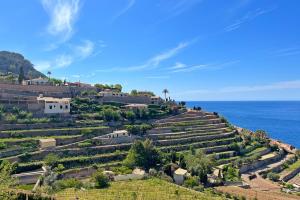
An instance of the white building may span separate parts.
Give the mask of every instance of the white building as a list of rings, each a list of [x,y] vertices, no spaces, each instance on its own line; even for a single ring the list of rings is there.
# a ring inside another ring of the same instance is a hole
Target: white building
[[[99,92],[99,96],[106,97],[114,97],[112,96],[121,97],[127,97],[128,95],[127,93],[117,92],[112,90],[106,89],[103,91]]]
[[[127,130],[118,130],[116,131],[112,132],[114,133],[107,134],[107,137],[110,138],[115,138],[124,137],[128,137],[129,135]]]
[[[38,97],[37,99],[39,103],[44,103],[44,113],[47,114],[69,114],[70,112],[70,98],[62,98],[44,97]]]
[[[163,101],[161,97],[157,96],[151,96],[151,104],[160,105]]]
[[[51,148],[56,146],[56,140],[54,138],[51,138],[47,139],[39,139],[39,145],[41,149]]]
[[[49,85],[49,80],[45,78],[40,77],[38,78],[28,80],[24,80],[22,84],[25,85]]]
[[[183,168],[179,168],[174,172],[173,176],[175,183],[179,185],[182,185],[184,181],[186,176],[187,176],[188,173],[187,170],[181,169]]]

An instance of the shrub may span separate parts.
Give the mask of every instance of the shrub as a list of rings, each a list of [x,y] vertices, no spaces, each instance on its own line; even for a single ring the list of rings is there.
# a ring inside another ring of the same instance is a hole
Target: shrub
[[[202,185],[197,185],[199,186],[194,186],[193,189],[199,192],[203,192],[204,190],[204,186]]]
[[[73,188],[80,189],[83,185],[84,184],[80,181],[76,179],[72,178],[71,179],[67,179],[59,180],[55,182],[53,188],[57,191],[63,190],[69,188]]]
[[[98,188],[104,188],[109,186],[109,178],[105,175],[104,175],[102,170],[97,171],[93,176],[93,179],[95,183],[95,187]]]
[[[3,149],[7,148],[7,146],[4,142],[0,142],[0,150]]]
[[[267,178],[273,181],[277,182],[279,180],[280,176],[278,174],[271,172],[267,174]]]
[[[132,173],[132,169],[129,168],[125,166],[122,166],[118,167],[113,167],[112,170],[114,172],[117,174],[131,174]]]
[[[155,148],[150,140],[147,140],[143,142],[141,141],[135,141],[133,145],[132,145],[126,158],[124,161],[125,166],[132,168],[137,167],[141,167],[147,169],[154,167],[156,167],[161,161],[161,155],[159,151]]]
[[[59,157],[56,155],[52,153],[49,154],[45,157],[43,161],[44,161],[45,165],[50,167],[54,167],[57,163],[59,161]]]
[[[183,185],[186,187],[191,188],[195,187],[199,185],[199,178],[195,176],[191,176],[193,177],[189,177],[185,180]]]

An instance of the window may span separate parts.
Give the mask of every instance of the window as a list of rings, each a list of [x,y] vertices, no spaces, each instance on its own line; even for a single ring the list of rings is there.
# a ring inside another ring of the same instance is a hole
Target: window
[[[68,109],[68,105],[65,105],[65,109]]]
[[[63,109],[63,107],[64,106],[60,105],[60,109]]]
[[[49,105],[49,109],[52,109],[52,105]]]

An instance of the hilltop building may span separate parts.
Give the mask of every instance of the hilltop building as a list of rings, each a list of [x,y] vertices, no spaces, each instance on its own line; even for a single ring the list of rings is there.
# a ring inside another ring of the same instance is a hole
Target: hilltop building
[[[40,77],[38,78],[27,80],[23,80],[22,85],[51,85],[48,79],[49,78],[44,78]]]
[[[39,103],[45,104],[44,105],[44,113],[47,114],[69,114],[70,112],[70,98],[59,98],[47,97],[39,96],[41,97],[37,97],[38,104]]]

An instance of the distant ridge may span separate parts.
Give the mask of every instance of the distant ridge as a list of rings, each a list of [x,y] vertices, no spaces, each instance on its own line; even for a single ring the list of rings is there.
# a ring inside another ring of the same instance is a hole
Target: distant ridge
[[[11,52],[5,51],[0,51],[0,75],[5,75],[12,74],[17,76],[19,74],[21,66],[22,68],[23,66],[24,74],[26,79],[42,77],[46,77],[44,74],[36,70],[31,62],[24,58],[24,56],[18,53]]]

